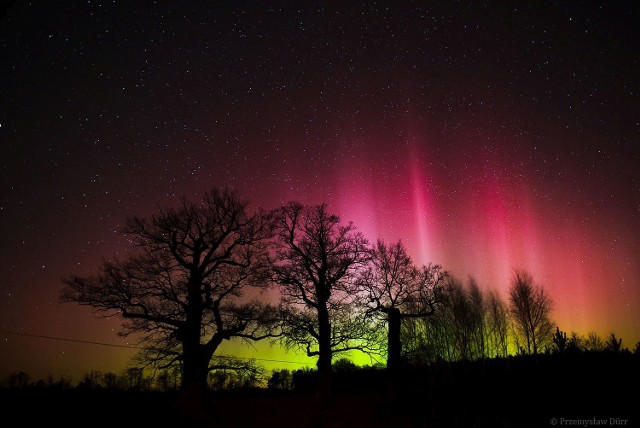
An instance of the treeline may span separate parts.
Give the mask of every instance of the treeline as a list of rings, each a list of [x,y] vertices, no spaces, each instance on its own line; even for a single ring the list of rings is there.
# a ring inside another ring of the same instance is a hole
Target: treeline
[[[148,370],[143,367],[129,367],[119,373],[94,370],[84,374],[79,381],[73,382],[71,378],[61,377],[56,378],[52,375],[34,381],[28,373],[21,371],[8,374],[4,379],[0,380],[0,388],[16,390],[34,389],[39,390],[67,390],[71,389],[88,390],[137,391],[175,391],[181,388],[181,371],[179,365],[166,368]],[[208,390],[226,390],[259,388],[266,387],[269,376],[265,368],[251,359],[247,360],[229,357],[217,358],[219,364],[223,363],[228,368],[213,370],[209,373],[207,380]]]
[[[231,190],[214,188],[199,201],[182,200],[178,206],[163,209],[149,218],[130,218],[123,231],[133,246],[126,259],[108,259],[94,276],[66,278],[61,300],[91,307],[98,312],[123,317],[123,334],[136,334],[145,350],[139,356],[148,367],[176,370],[183,390],[221,389],[260,385],[262,376],[248,365],[215,356],[224,340],[270,340],[317,358],[320,390],[329,391],[334,362],[355,351],[384,357],[389,371],[441,361],[472,361],[517,354],[540,354],[557,350],[602,349],[594,335],[565,337],[552,321],[553,300],[526,270],[515,272],[505,302],[498,293],[482,287],[472,279],[465,285],[441,266],[433,263],[417,264],[412,259],[401,241],[390,243],[379,240],[370,243],[351,223],[341,222],[338,216],[329,212],[326,204],[312,205],[291,202],[271,210],[250,210],[248,203]],[[277,290],[279,297],[277,304],[254,297],[264,290]],[[176,377],[166,377],[162,387],[175,387]],[[285,382],[268,379],[273,385]]]
[[[547,318],[540,324],[540,328],[531,330],[529,336],[535,338],[536,344],[534,351],[533,339],[527,338],[525,313],[518,301],[518,287],[530,283],[531,278],[519,272],[512,285],[509,303],[505,303],[495,291],[481,289],[475,280],[470,279],[466,286],[453,277],[449,280],[432,316],[406,320],[402,327],[403,351],[404,361],[409,364],[418,365],[441,361],[473,360],[508,356],[512,354],[520,355],[538,353],[605,351],[618,352],[630,352],[613,333],[606,339],[592,331],[583,336],[574,331],[567,334]],[[538,288],[538,298],[525,301],[530,304],[547,307],[546,314],[550,312],[550,300],[544,298],[542,289]],[[640,350],[640,341],[631,350],[637,354]]]
[[[606,420],[608,425],[627,425],[638,418],[637,396],[633,392],[640,379],[640,353],[612,349],[603,351],[569,351],[472,360],[440,361],[418,367],[404,366],[393,374],[384,367],[359,367],[344,358],[333,363],[333,400],[322,408],[315,397],[320,378],[317,370],[277,370],[261,380],[259,389],[252,384],[254,378],[239,376],[234,371],[210,377],[212,390],[206,391],[205,402],[213,415],[211,424],[198,426],[356,426],[379,427],[478,426],[548,426],[551,418],[580,416],[586,413]],[[28,426],[62,421],[65,426],[108,425],[121,424],[147,426],[189,426],[181,415],[175,383],[161,393],[166,384],[150,377],[140,379],[138,370],[128,370],[119,374],[91,372],[74,388],[67,379],[51,379],[32,383],[25,374],[15,374],[6,378],[0,391],[4,411],[11,420],[18,420]],[[318,424],[318,409],[329,416],[327,424]],[[389,379],[393,379],[394,394],[389,393]]]
[[[85,374],[78,382],[74,383],[71,378],[67,378],[63,376],[56,378],[51,375],[44,379],[33,381],[28,373],[22,372],[13,372],[6,376],[0,383],[0,388],[16,390],[50,390],[54,391],[75,389],[82,390],[94,390],[99,389],[129,391],[147,391],[152,389],[167,390],[176,389],[179,385],[179,372],[174,383],[168,381],[169,373],[161,373],[155,378],[146,374],[143,368],[132,367],[126,369],[120,373],[111,372],[91,371]]]
[[[91,371],[87,373],[75,384],[70,378],[49,376],[44,379],[33,380],[29,374],[24,372],[12,372],[0,381],[0,389],[9,390],[33,390],[50,391],[73,390],[141,391],[176,391],[180,389],[181,375],[180,369],[176,367],[148,372],[140,367],[130,367],[119,373],[111,372]],[[314,391],[317,381],[317,371],[307,368],[294,370],[284,369],[275,369],[269,372],[264,367],[252,360],[242,362],[242,368],[224,369],[215,370],[208,374],[208,390],[215,391],[249,390],[262,389],[308,393]],[[547,348],[540,358],[546,358],[565,355],[579,363],[609,361],[617,355],[633,356],[636,360],[640,360],[640,342],[637,343],[632,351],[622,345],[622,340],[612,333],[606,341],[596,333],[591,332],[584,336],[573,332],[569,335],[557,328],[552,340],[553,345]],[[363,389],[363,385],[375,388],[386,381],[386,370],[384,364],[376,364],[369,366],[358,366],[347,358],[340,358],[332,364],[337,384],[336,389],[349,389],[349,384],[358,389]],[[409,346],[406,354],[408,363],[404,367],[405,372],[415,373],[423,368],[430,368],[436,372],[447,365],[466,362],[462,359],[435,357],[428,361],[424,357],[434,355],[427,352],[416,352]],[[521,358],[526,366],[529,357],[523,354],[512,356],[506,354],[478,357],[472,360],[495,365],[504,364],[508,357],[515,364]]]

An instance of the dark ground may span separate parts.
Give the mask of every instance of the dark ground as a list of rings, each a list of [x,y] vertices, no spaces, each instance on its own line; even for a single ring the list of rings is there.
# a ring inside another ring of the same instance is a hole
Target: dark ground
[[[602,354],[589,355],[558,355],[435,365],[428,368],[406,370],[393,377],[393,383],[385,370],[364,370],[336,373],[334,380],[334,393],[323,405],[314,397],[313,374],[301,380],[295,391],[256,390],[213,392],[207,397],[208,419],[197,426],[210,427],[429,427],[539,427],[570,426],[570,421],[576,421],[576,426],[640,426],[639,414],[640,358],[629,354]],[[15,421],[15,426],[50,426],[59,422],[63,426],[159,427],[184,426],[189,425],[178,416],[177,393],[94,390],[85,391],[77,389],[58,391],[32,388],[20,390],[0,390],[0,408],[4,421]],[[388,387],[395,383],[395,390]]]

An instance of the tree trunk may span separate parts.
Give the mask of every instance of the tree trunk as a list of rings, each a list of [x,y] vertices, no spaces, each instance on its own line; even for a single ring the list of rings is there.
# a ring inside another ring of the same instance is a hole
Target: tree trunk
[[[390,371],[395,371],[399,369],[401,365],[401,354],[402,350],[401,337],[401,314],[399,308],[390,308],[387,313],[388,317],[388,350],[387,369]]]
[[[391,407],[388,410],[392,412],[393,403],[397,401],[398,377],[401,364],[401,320],[401,314],[398,308],[392,307],[386,311],[388,318],[388,342],[387,346],[388,350],[387,363],[387,401]]]
[[[318,368],[318,388],[317,392],[318,398],[324,399],[330,396],[331,392],[332,362],[331,333],[331,328],[328,309],[325,304],[318,305],[319,339],[319,356],[317,364]]]
[[[200,289],[201,281],[198,273],[194,270],[189,281],[186,314],[186,322],[180,334],[183,350],[183,366],[181,390],[181,409],[184,417],[190,420],[202,420],[204,416],[204,394],[206,390],[210,356],[207,352],[205,346],[201,344],[202,303]]]
[[[207,384],[208,368],[209,360],[205,355],[203,347],[199,343],[194,346],[183,344],[183,368],[180,398],[181,411],[184,418],[191,421],[198,421],[205,419],[204,404],[204,396]]]

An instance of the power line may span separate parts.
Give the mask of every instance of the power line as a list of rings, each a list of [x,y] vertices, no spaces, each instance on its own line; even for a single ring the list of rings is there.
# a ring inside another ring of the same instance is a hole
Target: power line
[[[276,362],[280,363],[293,364],[303,365],[305,366],[310,364],[301,362],[296,361],[282,360],[273,359],[246,357],[239,357],[233,356],[221,355],[221,357],[227,358],[231,358],[249,360],[253,360],[269,362]],[[215,359],[215,354],[214,357]]]
[[[73,339],[42,335],[32,334],[20,332],[16,332],[3,330],[0,330],[0,334],[1,333],[20,336],[37,338],[69,342],[89,344],[96,345],[114,347],[130,349],[142,349],[144,348],[132,345],[123,345],[92,341],[77,339]]]
[[[129,349],[146,349],[143,347],[132,345],[124,345],[77,339],[64,338],[51,336],[4,330],[0,329],[0,333],[5,334],[27,337],[44,339],[53,340],[76,343],[96,345]],[[270,362],[284,363],[288,364],[309,365],[306,363],[296,361],[260,358],[241,357],[226,355],[214,355],[214,357],[235,359],[242,360],[252,360]]]

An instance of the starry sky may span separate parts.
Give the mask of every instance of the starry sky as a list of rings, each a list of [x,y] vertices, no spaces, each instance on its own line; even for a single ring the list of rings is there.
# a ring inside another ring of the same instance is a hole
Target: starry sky
[[[271,2],[271,6],[247,2],[4,1],[0,13],[0,331],[0,375],[23,369],[36,378],[51,373],[78,376],[89,370],[122,370],[135,350],[6,334],[14,332],[126,345],[132,341],[117,337],[118,319],[96,319],[88,309],[57,302],[63,276],[94,273],[103,257],[127,254],[127,241],[118,233],[127,216],[152,214],[159,206],[173,205],[181,194],[196,199],[213,186],[233,186],[256,206],[270,208],[291,200],[329,204],[331,211],[354,223],[369,239],[403,240],[416,263],[436,262],[462,279],[473,275],[482,287],[506,294],[514,269],[528,269],[556,302],[552,317],[565,331],[616,333],[629,348],[640,339],[640,207],[639,8],[637,2],[510,2],[506,4],[475,2]],[[263,344],[254,349],[227,344],[223,352],[306,362],[313,361]]]

